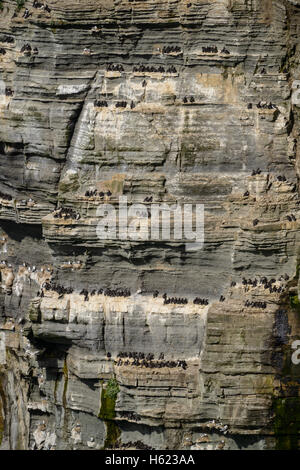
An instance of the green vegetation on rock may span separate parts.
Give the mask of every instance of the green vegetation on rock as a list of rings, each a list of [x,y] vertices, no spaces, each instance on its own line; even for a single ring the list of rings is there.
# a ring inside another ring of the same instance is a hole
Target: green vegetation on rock
[[[118,382],[114,378],[109,380],[106,389],[106,395],[111,399],[112,399],[116,400],[119,390]]]
[[[299,298],[297,294],[293,294],[295,295],[290,295],[290,304],[291,308],[298,312],[300,315],[300,302]]]
[[[79,189],[80,185],[78,179],[78,174],[75,173],[75,174],[68,175],[68,178],[63,179],[65,180],[60,181],[58,189],[60,194],[64,194],[70,192],[74,193]]]
[[[295,450],[299,448],[300,438],[300,410],[299,381],[300,378],[298,366],[292,363],[292,350],[290,344],[284,344],[281,353],[282,354],[281,379],[281,383],[280,392],[272,397],[272,408],[274,416],[273,424],[273,428],[276,441],[276,450]],[[300,312],[300,304],[298,295],[290,295],[290,302],[291,308],[295,311]]]
[[[115,415],[115,407],[117,396],[119,392],[119,387],[117,382],[114,378],[109,380],[106,388],[102,387],[101,396],[101,406],[100,411],[98,417],[104,421],[106,426],[106,437],[104,445],[104,449],[110,448],[114,447],[121,434],[120,430],[117,425],[114,421]]]
[[[68,379],[68,373],[67,362],[65,358],[63,370],[64,380],[63,398],[63,406],[65,410],[67,406],[67,397]]]
[[[21,10],[25,4],[25,0],[17,0],[17,6],[18,10]]]
[[[41,312],[39,306],[34,304],[35,303],[31,303],[29,309],[29,318],[32,323],[39,323],[41,320]]]
[[[4,433],[4,417],[5,401],[5,397],[3,387],[2,389],[1,378],[0,381],[0,447],[1,445]]]
[[[275,414],[274,425],[274,430],[276,438],[276,450],[298,450],[298,442],[300,439],[300,397],[289,397],[285,398],[273,398],[273,409]]]
[[[101,397],[101,407],[99,417],[104,420],[111,420],[115,418],[115,405],[117,397],[119,390],[118,382],[114,379],[110,379],[106,387],[107,388],[102,388]]]

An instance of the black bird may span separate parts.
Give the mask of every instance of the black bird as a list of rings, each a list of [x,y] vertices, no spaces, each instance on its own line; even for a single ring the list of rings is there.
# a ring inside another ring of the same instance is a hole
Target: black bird
[[[231,53],[224,47],[221,52],[222,53],[228,55]]]
[[[23,15],[23,18],[26,19],[30,16],[30,13],[28,9],[26,7],[26,9]]]

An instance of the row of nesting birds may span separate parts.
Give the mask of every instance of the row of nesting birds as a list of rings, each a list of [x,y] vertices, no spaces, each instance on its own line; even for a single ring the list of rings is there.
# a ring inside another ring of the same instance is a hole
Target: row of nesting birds
[[[29,264],[25,262],[23,263],[22,264],[22,268],[25,268],[28,272],[29,273],[37,273],[35,272],[45,273],[43,272],[52,273],[53,271],[53,269],[49,267],[42,267],[38,268],[38,267],[34,265],[33,266],[27,265]],[[13,265],[7,261],[5,260],[1,260],[0,262],[0,266],[2,267],[6,267],[12,269],[13,267]],[[6,239],[2,237],[3,240],[7,241]]]
[[[46,11],[47,13],[51,13],[51,9],[46,3],[42,3],[37,0],[34,0],[33,4],[33,8],[43,10],[41,11]],[[28,8],[25,8],[25,10],[23,16],[24,19],[28,19],[32,14]]]
[[[163,66],[157,66],[157,67],[153,65],[149,66],[141,64],[137,65],[132,67],[134,68],[132,69],[134,73],[138,72],[155,73],[177,73],[177,72],[176,68],[172,65],[166,70]],[[124,72],[124,68],[122,64],[120,64],[108,63],[106,69],[109,72]],[[83,50],[87,52],[87,49]]]
[[[291,214],[286,216],[286,220],[290,221],[288,222],[293,222],[297,221],[297,220],[294,214]],[[255,227],[259,224],[260,220],[258,219],[254,219],[253,222],[252,221],[254,227]]]
[[[284,292],[284,286],[276,286],[275,282],[287,282],[290,277],[286,274],[279,277],[278,281],[273,278],[269,280],[265,277],[262,277],[259,281],[255,278],[254,280],[250,279],[242,278],[242,285],[248,289],[250,286],[254,288],[259,286],[263,286],[265,290],[269,289],[270,293],[279,293]],[[103,295],[109,297],[131,297],[131,290],[127,288],[101,288],[99,289],[94,289],[90,292],[86,289],[82,289],[79,295],[84,296],[84,301],[89,301],[89,298],[98,295]],[[67,287],[51,281],[47,281],[42,284],[42,289],[38,292],[37,296],[43,298],[45,294],[45,291],[52,291],[57,293],[60,299],[64,297],[64,295],[73,293],[74,289],[71,287]],[[164,304],[188,304],[188,298],[169,298],[165,292],[162,297],[164,300]],[[245,307],[266,309],[267,305],[265,301],[254,301],[246,300]],[[196,305],[200,305],[204,306],[209,305],[209,300],[196,297],[193,302]],[[7,268],[11,271],[13,270],[13,266],[5,260],[1,260],[0,263],[0,268]],[[29,267],[27,263],[23,263],[23,267],[27,269],[28,273],[34,273],[39,270],[36,266]],[[40,268],[39,272],[52,273],[52,269],[48,267],[46,268]],[[141,359],[145,357],[139,356],[135,356],[130,353],[129,357]],[[227,299],[221,294],[219,302],[223,302]],[[155,291],[153,295],[154,299],[158,297],[159,291]],[[234,281],[231,282],[231,287],[234,287],[238,284]],[[120,357],[126,357],[126,352],[124,356],[117,356]],[[163,360],[163,357],[158,358]]]
[[[108,107],[108,101],[106,100],[94,100],[94,106],[97,107]],[[184,96],[182,100],[182,101],[184,104],[191,103],[195,103],[195,98],[192,96]],[[126,108],[128,104],[127,101],[118,101],[115,103],[115,107],[118,108]],[[133,101],[131,101],[130,106],[131,109],[134,109],[136,107],[136,103]],[[143,83],[144,84],[145,80]]]
[[[271,102],[261,101],[259,101],[256,105],[257,108],[260,109],[270,109],[268,110],[277,109],[278,111],[278,106],[276,105]],[[249,110],[253,109],[253,103],[249,103],[248,102],[247,107]]]
[[[114,288],[116,289],[108,288],[101,288],[99,289],[94,289],[90,292],[86,289],[82,289],[79,295],[84,296],[85,301],[88,301],[90,297],[97,295],[103,295],[109,297],[130,297],[132,292],[127,288]],[[58,293],[61,299],[65,294],[72,294],[75,290],[71,287],[65,287],[57,283],[45,282],[42,286],[43,289],[47,291],[52,291]],[[43,297],[45,292],[41,291],[39,294],[39,296]]]
[[[243,276],[242,280],[242,284],[247,291],[249,290],[249,287],[254,288],[259,287],[259,286],[264,288],[264,290],[269,290],[270,293],[282,293],[286,290],[285,289],[283,285],[276,285],[277,282],[282,283],[282,282],[286,283],[289,279],[289,276],[286,274],[282,275],[284,276],[280,276],[278,280],[277,280],[273,278],[269,280],[265,277],[261,278],[259,281],[255,278],[254,280],[244,278]],[[231,287],[233,287],[237,284],[235,282],[231,282]],[[249,306],[251,305],[246,305]]]
[[[126,298],[131,296],[131,291],[127,288],[118,288],[114,289],[108,288],[101,288],[99,289],[94,289],[90,292],[86,289],[82,289],[79,295],[84,296],[84,301],[89,301],[89,298],[98,295],[103,295],[109,297],[122,297]],[[63,298],[64,294],[72,294],[75,290],[70,287],[66,287],[56,284],[52,284],[50,281],[43,284],[42,288],[48,291],[53,291],[59,294],[59,298]],[[162,297],[164,300],[164,304],[187,305],[190,301],[186,298],[178,298],[174,297],[168,298],[166,292]],[[271,293],[281,293],[285,289],[281,286],[271,285],[277,280],[264,283],[261,280],[260,284],[264,286],[265,289],[269,289]],[[210,302],[209,299],[196,297],[193,301],[194,305],[208,306]],[[243,279],[242,285],[250,285],[256,288],[259,284],[257,280],[250,284],[247,280]],[[257,305],[252,302],[252,306],[248,303],[244,306],[249,306],[261,308],[266,308],[266,306]],[[224,302],[226,299],[222,294],[219,299],[219,302]],[[156,290],[153,295],[154,299],[159,296]],[[42,291],[38,295],[44,298],[44,292]],[[232,282],[231,287],[236,286],[236,282]]]
[[[84,300],[88,301],[90,297],[97,295],[103,295],[109,297],[130,297],[131,293],[130,289],[121,287],[119,288],[106,288],[94,289],[90,291],[87,289],[82,289],[79,294],[80,295],[84,296]],[[42,286],[43,289],[47,291],[53,291],[59,294],[61,299],[65,294],[72,294],[74,291],[74,289],[70,287],[65,287],[59,284],[50,282],[45,282]],[[164,300],[164,304],[181,304],[185,305],[189,302],[187,298],[182,298],[170,297],[169,299],[166,293],[162,297]],[[209,299],[203,299],[196,297],[193,302],[196,305],[209,305]],[[159,292],[155,291],[153,294],[154,299],[158,297]],[[44,293],[42,290],[39,294],[39,296],[44,297]]]
[[[165,368],[163,367],[172,368],[181,368],[185,370],[188,368],[187,364],[185,360],[171,361],[155,361],[144,359],[140,360],[135,358],[132,362],[128,360],[128,359],[124,361],[121,359],[119,359],[114,362],[118,366],[123,366],[121,365],[128,366],[144,367],[149,368]]]
[[[277,175],[279,176],[272,175],[274,179],[273,180],[268,182],[267,191],[269,191],[273,185],[273,183],[276,179],[279,182],[285,182],[290,185],[292,185],[291,188],[291,192],[295,193],[297,190],[297,185],[296,183],[288,182],[288,181],[285,175]],[[262,174],[262,170],[258,168],[252,171],[251,176],[252,177]],[[250,193],[248,189],[243,195],[243,197],[249,197]],[[268,172],[265,176],[269,179],[271,175]],[[293,220],[297,220],[295,219],[292,217]],[[299,199],[297,203],[299,204]]]
[[[141,441],[133,441],[135,442],[129,441],[125,443],[124,443],[119,439],[117,439],[113,444],[112,442],[107,445],[107,449],[115,449],[119,450],[120,449],[127,449],[146,450],[154,450],[156,449],[150,446],[149,446]],[[133,0],[128,0],[131,1],[135,1]]]

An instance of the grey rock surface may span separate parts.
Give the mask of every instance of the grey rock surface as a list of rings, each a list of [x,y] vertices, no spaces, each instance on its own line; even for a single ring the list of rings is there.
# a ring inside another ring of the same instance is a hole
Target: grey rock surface
[[[299,449],[300,410],[299,391],[300,369],[291,360],[293,341],[300,338],[299,279],[299,109],[296,85],[300,79],[299,48],[300,2],[284,0],[180,0],[168,1],[86,0],[79,2],[48,0],[49,11],[35,7],[29,0],[18,10],[15,0],[0,1],[0,275],[0,449],[9,449],[261,449]],[[200,203],[205,205],[205,242],[202,250],[187,251],[184,241],[99,239],[97,235],[97,209],[105,203],[117,206],[119,196],[126,196],[129,203],[142,203],[151,195],[154,204]],[[188,298],[186,305],[164,303],[163,295]],[[130,289],[130,296],[105,296],[105,289]],[[77,219],[56,216],[60,208],[75,210]],[[196,298],[209,299],[208,305],[194,304]],[[70,291],[59,292],[55,284]],[[31,15],[24,19],[25,8]]]

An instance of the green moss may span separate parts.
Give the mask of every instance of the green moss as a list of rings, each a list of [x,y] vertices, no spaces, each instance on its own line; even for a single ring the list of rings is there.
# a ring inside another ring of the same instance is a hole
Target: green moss
[[[22,9],[25,3],[25,0],[17,0],[17,9],[20,10]]]
[[[109,386],[110,381],[109,381],[106,389],[102,387],[101,398],[101,406],[99,416],[100,419],[107,420],[113,420],[115,417],[115,406],[118,390],[116,393],[116,389],[114,385],[110,387]],[[112,379],[110,380],[114,380],[116,379]]]
[[[54,393],[53,391],[54,397],[54,402],[56,405],[57,400],[57,396],[58,382],[58,373],[55,380],[54,389]]]
[[[35,305],[36,304],[31,303],[29,309],[29,318],[32,323],[40,323],[41,319],[41,312],[39,306]]]
[[[75,193],[79,188],[78,175],[76,174],[69,176],[69,181],[61,181],[58,186],[58,189],[59,193],[64,194],[70,192]]]
[[[1,445],[4,433],[4,417],[5,401],[5,397],[1,382],[1,379],[0,382],[0,447]]]
[[[2,0],[0,0],[0,11],[3,10],[3,4]],[[1,442],[0,441],[0,443],[1,443]]]
[[[300,264],[297,264],[296,273],[296,279],[298,282],[299,278],[300,268]]]
[[[300,303],[299,298],[297,294],[293,295],[290,295],[290,302],[291,308],[295,310],[300,314]]]
[[[67,361],[65,357],[63,369],[64,383],[63,394],[62,399],[62,403],[64,411],[63,426],[63,433],[64,439],[67,439],[68,435],[68,419],[67,400],[67,396],[68,382],[69,376],[68,372]]]
[[[111,399],[116,400],[117,396],[119,392],[119,388],[117,380],[113,378],[109,380],[106,389],[106,396]]]
[[[115,422],[111,421],[107,421],[105,422],[106,428],[106,437],[104,445],[104,449],[113,448],[116,446],[117,442],[120,437],[121,433],[119,428],[118,427]]]
[[[67,397],[68,379],[68,373],[67,362],[65,358],[63,370],[64,380],[63,398],[63,405],[64,409],[66,409],[67,403]]]
[[[100,411],[98,417],[103,420],[106,426],[106,438],[104,444],[104,449],[110,448],[114,448],[121,434],[120,429],[114,421],[115,415],[115,407],[117,396],[119,391],[119,387],[115,379],[110,379],[105,389],[102,385],[101,396],[101,406]]]
[[[300,398],[299,394],[300,372],[299,367],[293,363],[292,358],[293,351],[289,342],[282,345],[281,354],[282,365],[280,367],[280,388],[275,389],[272,401],[272,408],[274,417],[273,424],[273,429],[276,440],[276,450],[294,450],[299,449],[300,441]],[[290,303],[294,311],[300,312],[300,305],[298,295],[290,295]],[[290,311],[291,316],[299,325],[298,315]],[[288,334],[291,341],[292,328]],[[282,329],[285,329],[284,324]]]
[[[286,398],[274,398],[273,403],[273,408],[275,415],[274,426],[274,430],[276,438],[276,450],[298,450],[298,442],[300,439],[300,397],[288,397]]]

